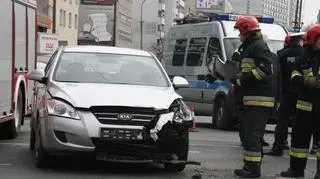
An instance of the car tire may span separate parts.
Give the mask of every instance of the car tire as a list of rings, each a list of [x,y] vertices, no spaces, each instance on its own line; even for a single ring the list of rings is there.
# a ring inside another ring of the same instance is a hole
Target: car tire
[[[212,121],[214,125],[215,126],[219,129],[225,130],[229,130],[233,128],[233,121],[231,117],[228,114],[225,102],[225,99],[222,97],[219,97],[215,103],[213,111]]]
[[[182,160],[187,161],[188,157],[189,149],[189,135],[188,131],[185,131],[183,135],[184,135],[184,137],[176,142],[175,146],[177,146],[176,150],[176,154],[178,154],[178,160]],[[180,172],[184,170],[186,166],[186,164],[184,163],[175,164],[169,163],[165,163],[164,166],[165,170],[171,172]]]
[[[36,166],[40,168],[44,168],[48,167],[50,159],[49,157],[50,157],[48,153],[47,152],[43,147],[41,139],[40,129],[37,129],[37,134],[35,136],[35,162]],[[38,126],[37,128],[39,128]]]

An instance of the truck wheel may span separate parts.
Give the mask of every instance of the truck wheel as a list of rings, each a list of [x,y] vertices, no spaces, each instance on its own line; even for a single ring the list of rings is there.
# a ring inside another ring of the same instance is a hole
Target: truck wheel
[[[184,137],[175,143],[177,148],[176,153],[178,156],[178,160],[182,160],[187,161],[188,157],[189,149],[189,135],[188,131],[187,131],[183,133]],[[178,164],[166,163],[164,165],[165,170],[172,172],[180,172],[184,170],[186,166],[186,164],[185,163],[181,164],[182,163]]]
[[[49,157],[48,153],[44,150],[41,140],[40,128],[38,127],[36,128],[37,132],[35,136],[35,162],[36,166],[40,168],[44,168],[48,167],[49,161],[50,160]]]
[[[3,125],[3,129],[4,129],[3,133],[3,137],[6,139],[13,139],[17,137],[21,127],[21,122],[23,119],[23,100],[22,91],[23,90],[19,89],[18,94],[18,96],[16,104],[17,104],[16,107],[14,114],[14,119],[9,121],[4,124]]]
[[[222,98],[218,98],[214,106],[213,113],[213,118],[212,120],[215,126],[219,129],[225,130],[229,130],[233,128],[233,123],[232,118],[228,116],[227,109],[225,103],[225,99],[221,97]]]

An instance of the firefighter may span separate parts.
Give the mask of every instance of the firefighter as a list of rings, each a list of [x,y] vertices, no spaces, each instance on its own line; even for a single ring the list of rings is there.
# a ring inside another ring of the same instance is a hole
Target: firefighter
[[[282,156],[287,142],[288,128],[289,118],[291,113],[295,107],[297,99],[297,93],[296,89],[292,86],[291,81],[291,75],[293,67],[294,62],[298,59],[302,57],[301,55],[305,53],[305,50],[303,46],[303,37],[304,33],[297,33],[293,34],[288,34],[285,39],[284,48],[278,52],[278,57],[280,66],[281,86],[280,105],[277,112],[277,124],[276,129],[274,135],[275,140],[273,146],[273,147],[269,153],[266,153],[266,155],[277,156]]]
[[[263,39],[259,24],[256,18],[251,16],[242,16],[237,21],[234,28],[240,31],[240,39],[242,43],[238,49],[238,53],[233,55],[235,61],[239,61],[240,73],[230,80],[231,82],[241,90],[242,98],[242,122],[241,120],[240,135],[244,150],[244,165],[242,169],[235,170],[235,175],[241,178],[257,178],[261,176],[262,146],[262,141],[267,121],[274,106],[274,96],[271,83],[272,79],[272,54],[267,45]]]
[[[307,56],[295,62],[294,68],[291,76],[292,82],[298,90],[298,99],[296,107],[297,109],[297,117],[294,123],[291,136],[292,136],[290,155],[290,168],[286,171],[281,173],[281,177],[304,177],[304,172],[307,162],[310,142],[313,131],[316,131],[316,137],[320,131],[320,75],[319,71],[320,63],[320,24],[316,24],[307,30],[307,42],[306,46]],[[317,171],[314,179],[320,179],[320,153],[318,150],[317,155]]]

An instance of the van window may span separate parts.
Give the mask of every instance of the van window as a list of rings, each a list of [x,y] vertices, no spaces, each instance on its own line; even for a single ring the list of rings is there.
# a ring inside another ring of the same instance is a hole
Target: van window
[[[208,38],[202,37],[200,38],[192,38],[190,41],[189,47],[188,49],[187,60],[186,62],[187,66],[201,66],[204,57],[205,47],[207,39]]]
[[[211,37],[209,41],[207,54],[206,59],[206,64],[210,63],[211,60],[214,55],[218,55],[220,59],[222,59],[223,60],[221,47],[220,42],[218,38]]]
[[[172,60],[172,66],[182,66],[184,63],[184,59],[187,45],[187,41],[189,40],[185,39],[178,39],[175,44],[174,49]]]

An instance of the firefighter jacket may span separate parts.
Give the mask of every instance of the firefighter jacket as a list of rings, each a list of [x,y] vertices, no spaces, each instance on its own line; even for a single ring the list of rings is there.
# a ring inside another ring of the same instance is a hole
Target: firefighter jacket
[[[277,60],[270,50],[267,45],[262,39],[256,37],[252,39],[244,42],[238,49],[234,54],[232,60],[239,62],[240,73],[235,76],[235,77],[230,81],[241,89],[241,94],[243,97],[243,106],[254,106],[274,108],[275,104],[275,96],[276,90],[272,84],[274,79],[273,72],[273,61]]]
[[[279,52],[278,52],[280,68],[281,76],[281,91],[285,93],[297,94],[297,88],[294,87],[291,82],[291,76],[293,69],[293,68],[295,61],[299,60],[305,56],[306,52],[305,48],[294,44],[283,50]]]
[[[315,105],[319,106],[320,102],[320,58],[312,57],[306,55],[302,58],[296,61],[294,65],[293,71],[291,75],[291,79],[293,84],[298,90],[298,97],[297,106],[296,104],[297,109],[310,112],[314,109]]]

